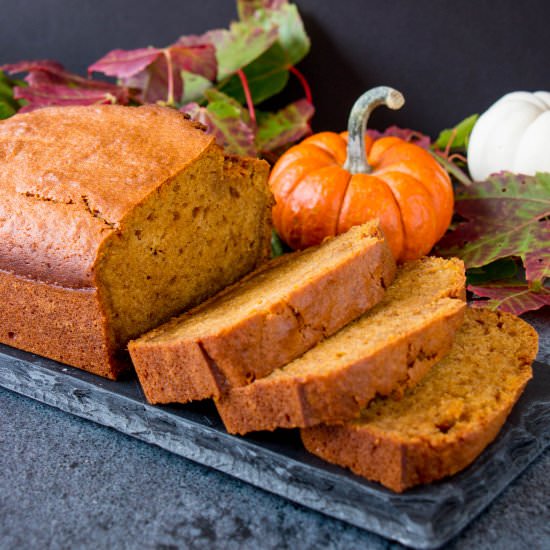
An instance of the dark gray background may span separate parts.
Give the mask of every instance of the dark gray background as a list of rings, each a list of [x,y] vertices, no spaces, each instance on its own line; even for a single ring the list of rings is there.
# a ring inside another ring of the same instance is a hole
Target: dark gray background
[[[312,52],[299,66],[311,82],[317,111],[313,129],[344,129],[347,113],[355,97],[368,88],[380,84],[393,85],[405,94],[407,103],[400,113],[379,112],[373,117],[372,126],[381,128],[393,123],[433,134],[472,113],[482,111],[504,93],[519,89],[550,89],[548,68],[550,55],[549,25],[550,21],[550,3],[544,0],[461,0],[297,0],[312,41]],[[227,24],[237,14],[233,0],[40,0],[0,0],[0,63],[17,61],[22,59],[53,58],[80,72],[110,49],[168,45],[182,34],[198,33]]]

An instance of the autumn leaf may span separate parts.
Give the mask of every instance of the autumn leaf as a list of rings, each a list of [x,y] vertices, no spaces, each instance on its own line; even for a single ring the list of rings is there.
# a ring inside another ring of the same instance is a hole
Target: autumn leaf
[[[296,6],[285,2],[260,1],[256,2],[244,2],[246,9],[238,10],[246,15],[240,15],[247,24],[261,27],[264,33],[274,33],[276,41],[257,58],[244,66],[243,71],[248,83],[254,104],[260,103],[280,92],[286,85],[289,79],[289,72],[309,51],[310,43]],[[239,77],[235,75],[220,82],[220,89],[225,93],[244,103],[245,97]],[[251,7],[254,3],[256,10],[251,13]]]
[[[140,90],[137,98],[144,103],[154,103],[160,101],[164,101],[169,104],[179,103],[182,99],[184,91],[184,82],[182,78],[182,71],[196,74],[212,81],[216,77],[217,67],[214,45],[205,37],[189,36],[180,38],[177,43],[165,48],[144,48],[133,50],[113,50],[97,61],[88,68],[89,73],[100,72],[108,76],[113,76],[118,78],[124,86]]]
[[[503,258],[484,266],[471,268],[466,271],[467,283],[476,286],[482,286],[486,283],[516,277],[518,273],[518,266],[516,261],[511,258]]]
[[[463,120],[454,127],[441,131],[438,137],[434,143],[434,147],[440,150],[450,152],[458,151],[466,153],[470,135],[479,116],[478,114],[474,114]]]
[[[278,35],[277,27],[273,25],[266,31],[256,24],[255,20],[232,22],[229,29],[219,29],[207,32],[204,37],[213,43],[216,49],[216,55],[218,66],[217,79],[222,80],[232,75],[259,57],[270,48],[277,39]]]
[[[550,305],[550,289],[542,287],[535,291],[530,288],[527,283],[512,281],[492,284],[483,286],[477,286],[469,285],[468,290],[481,297],[489,299],[479,300],[475,300],[470,304],[474,307],[485,307],[493,310],[497,309],[519,315],[527,311],[538,309],[546,305]]]
[[[258,126],[256,140],[256,146],[259,151],[271,151],[297,141],[307,135],[311,132],[309,122],[314,113],[314,109],[311,103],[304,99],[302,99],[288,105],[284,108],[275,113],[265,114],[259,112],[258,119]]]
[[[27,72],[25,79],[27,86],[14,86],[13,95],[15,99],[25,101],[25,105],[21,108],[19,112],[27,112],[50,105],[85,105],[105,103],[113,103],[128,104],[130,97],[129,89],[111,83],[84,78],[68,71],[60,64],[54,61],[46,60],[24,61],[18,63],[5,65],[0,69],[13,73]]]
[[[187,113],[192,119],[205,125],[209,133],[215,136],[217,142],[229,152],[236,154],[254,156],[256,155],[256,149],[254,144],[255,130],[251,123],[247,110],[234,99],[216,90],[212,89],[206,92],[206,96],[209,102],[206,107],[193,103],[188,104],[181,108],[182,112]]]
[[[467,267],[479,267],[505,257],[521,257],[526,270],[527,281],[541,281],[550,276],[550,184],[550,173],[540,173],[535,176],[516,175],[509,173],[502,173],[491,176],[488,180],[460,188],[456,195],[455,211],[467,221],[461,223],[438,244],[438,252],[447,256],[457,256],[463,259]]]
[[[142,71],[157,59],[162,54],[160,49],[151,47],[132,50],[114,49],[88,67],[88,73],[96,72],[100,72],[108,76],[113,76],[122,79],[133,76]]]
[[[14,88],[14,93],[16,98],[26,100],[29,104],[19,109],[22,113],[31,111],[40,108],[53,105],[57,106],[80,105],[107,104],[116,103],[117,98],[108,92],[102,90],[79,88],[73,88],[61,85],[49,85],[38,88],[30,87],[18,87]]]
[[[2,120],[11,117],[16,111],[14,107],[7,102],[2,100],[0,100],[0,120]]]
[[[287,84],[289,79],[289,67],[282,47],[276,42],[272,47],[255,61],[243,69],[243,72],[249,87],[253,103],[258,104],[275,95],[283,90]],[[230,78],[220,83],[219,88],[222,92],[234,98],[241,103],[245,103],[246,99],[242,83],[239,76],[235,75]]]
[[[181,71],[181,77],[184,83],[183,88],[183,92],[182,103],[185,104],[192,102],[198,102],[202,100],[206,91],[214,85],[211,81],[197,74],[186,71]]]
[[[237,8],[239,19],[243,20],[256,14],[261,9],[271,9],[275,10],[288,3],[287,0],[237,0]]]
[[[430,137],[417,131],[392,125],[382,132],[374,129],[367,129],[367,134],[374,139],[379,139],[383,137],[397,137],[403,140],[417,145],[425,149],[429,150],[431,146],[431,141]]]
[[[34,61],[22,61],[17,63],[0,66],[0,70],[4,70],[12,74],[27,72],[24,81],[31,87],[38,87],[44,85],[61,85],[74,88],[97,89],[107,91],[116,96],[127,94],[123,88],[114,84],[102,81],[93,80],[68,71],[60,63],[49,60],[38,60]]]

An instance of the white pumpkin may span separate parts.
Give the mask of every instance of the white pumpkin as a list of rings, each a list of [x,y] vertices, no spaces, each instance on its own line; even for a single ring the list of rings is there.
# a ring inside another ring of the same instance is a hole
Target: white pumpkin
[[[550,92],[540,91],[533,93],[519,91],[506,94],[481,115],[473,129],[468,144],[468,167],[473,180],[480,181],[486,179],[490,174],[504,170],[512,172],[533,175],[537,172],[550,172]]]

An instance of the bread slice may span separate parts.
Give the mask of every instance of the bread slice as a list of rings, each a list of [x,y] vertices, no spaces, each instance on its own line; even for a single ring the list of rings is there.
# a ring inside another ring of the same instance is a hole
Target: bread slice
[[[152,403],[183,402],[219,396],[230,388],[244,385],[264,376],[295,358],[379,302],[395,275],[395,261],[376,223],[352,228],[348,233],[327,241],[321,246],[281,257],[256,271],[203,305],[130,343],[129,350],[146,397]]]
[[[268,376],[246,386],[233,389],[217,400],[217,408],[228,431],[241,434],[251,431],[310,426],[323,422],[337,422],[357,417],[364,406],[378,394],[387,395],[417,383],[432,365],[438,361],[450,350],[455,333],[461,324],[465,307],[464,298],[464,264],[456,259],[425,258],[402,266],[381,303],[359,319],[292,362]]]
[[[537,335],[533,328],[518,318],[506,313],[469,309],[462,328],[450,354],[432,369],[420,384],[406,393],[400,401],[378,398],[363,411],[360,419],[338,426],[319,426],[302,430],[302,439],[307,450],[326,460],[349,468],[355,473],[380,483],[397,492],[421,483],[427,483],[455,473],[469,465],[495,437],[532,374],[530,366],[537,353]]]

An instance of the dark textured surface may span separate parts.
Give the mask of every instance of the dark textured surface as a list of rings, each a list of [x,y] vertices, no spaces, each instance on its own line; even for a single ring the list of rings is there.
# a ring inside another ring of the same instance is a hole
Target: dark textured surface
[[[353,476],[341,469],[321,462],[303,451],[295,434],[283,432],[243,439],[227,436],[212,408],[205,404],[178,408],[166,408],[145,406],[137,382],[112,383],[19,351],[4,347],[0,351],[0,384],[120,430],[236,476],[264,488],[346,521],[416,546],[429,546],[447,539],[458,531],[502,490],[550,441],[550,370],[540,363],[535,367],[535,375],[499,438],[470,469],[446,482],[414,490],[399,496]],[[98,497],[98,512],[112,515],[114,502]],[[107,461],[104,457],[97,465],[91,484],[98,484]],[[41,449],[40,438],[50,440],[56,431],[41,433],[30,448]],[[141,486],[149,473],[140,469],[134,473],[137,486]],[[137,464],[132,455],[122,458],[122,470]],[[183,530],[188,531],[192,541],[199,540],[203,535],[184,524]],[[243,522],[243,531],[249,530],[255,514],[250,512]],[[218,515],[224,516],[226,508],[219,499],[214,499]],[[190,513],[195,519],[206,512],[203,505]],[[70,464],[79,463],[72,458],[58,465],[71,470]],[[542,499],[540,514],[548,513],[548,502]],[[148,493],[136,488],[146,502]],[[11,498],[13,492],[8,490],[2,498]],[[79,501],[78,493],[65,495]],[[107,521],[105,531],[107,537],[111,523]],[[549,533],[543,531],[536,536],[545,536]],[[64,443],[59,440],[60,451]]]

